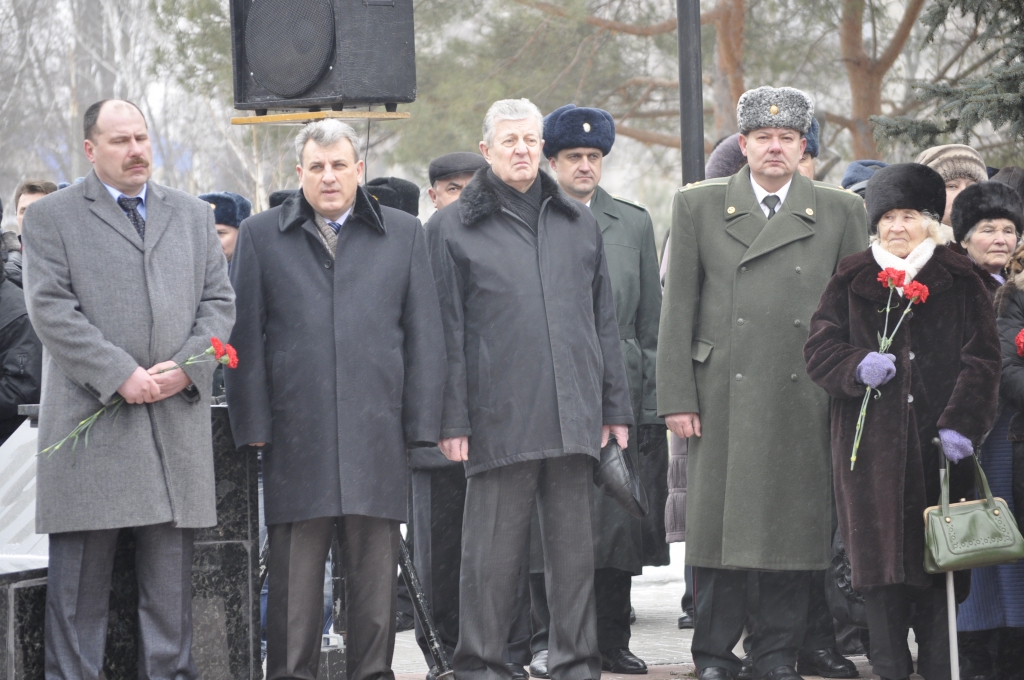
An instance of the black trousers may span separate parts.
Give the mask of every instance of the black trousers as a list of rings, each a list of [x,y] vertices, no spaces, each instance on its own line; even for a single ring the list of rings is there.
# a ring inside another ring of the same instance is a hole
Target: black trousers
[[[412,470],[412,508],[413,522],[417,527],[417,538],[413,548],[415,567],[431,609],[437,632],[451,661],[459,638],[459,588],[462,546],[462,535],[467,483],[464,465],[450,467]],[[524,554],[524,562],[516,592],[516,615],[509,637],[505,657],[507,662],[525,666],[530,663],[530,607],[528,577],[528,554]],[[416,640],[429,667],[433,665],[424,630],[418,618],[416,624]]]
[[[915,671],[908,643],[908,631],[913,627],[918,647],[918,673],[926,680],[949,680],[951,673],[949,661],[949,647],[946,598],[944,590],[933,588],[917,588],[900,584],[863,589],[870,637],[872,672],[884,678],[894,679],[908,677]]]
[[[47,680],[97,680],[103,667],[113,566],[119,529],[50,534],[49,539],[49,560],[44,631],[45,673]],[[168,523],[133,528],[136,543],[135,560],[138,585],[138,618],[140,638],[138,668],[140,678],[168,678],[186,680],[199,678],[192,655],[191,575],[194,531],[179,529]]]
[[[396,591],[400,533],[398,521],[354,515],[327,517],[292,523],[269,525],[268,588],[266,637],[267,641],[267,680],[315,680],[319,665],[323,619],[323,599],[325,563],[333,538],[337,535],[344,567],[347,627],[346,648],[346,680],[394,679],[391,668],[395,642],[397,603]]]
[[[460,589],[460,635],[455,654],[454,669],[460,680],[508,680],[511,676],[504,664],[505,645],[516,614],[516,595],[523,567],[524,555],[528,554],[532,509],[536,500],[545,557],[545,575],[551,619],[549,639],[549,670],[554,680],[583,680],[600,677],[601,667],[596,637],[596,617],[593,584],[594,561],[591,516],[593,462],[589,456],[578,454],[506,465],[474,475],[468,479],[463,531]]]
[[[598,647],[603,655],[615,649],[629,648],[630,634],[630,613],[631,573],[616,569],[607,568],[594,570],[594,588],[596,607]],[[532,634],[530,647],[533,654],[548,649],[548,638],[550,623],[550,615],[547,604],[547,595],[543,574],[530,574],[530,594],[532,605]]]
[[[790,571],[731,570],[701,567],[693,567],[696,610],[695,625],[691,651],[698,670],[713,667],[725,668],[735,674],[740,671],[741,661],[733,652],[747,622],[748,602],[748,578],[756,578],[757,592],[751,607],[752,626],[750,654],[758,677],[781,665],[795,666],[797,650],[803,642],[808,612],[808,581],[810,571]]]
[[[684,568],[684,576],[685,590],[681,600],[681,606],[683,613],[688,614],[692,618],[694,614],[693,577],[693,567],[686,565]]]

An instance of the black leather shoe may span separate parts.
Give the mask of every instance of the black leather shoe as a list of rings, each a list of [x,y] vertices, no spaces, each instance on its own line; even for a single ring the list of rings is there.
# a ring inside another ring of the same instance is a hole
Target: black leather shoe
[[[698,676],[699,680],[735,680],[736,676],[732,672],[725,668],[719,667],[708,667],[702,670],[701,670]]]
[[[778,666],[762,676],[759,680],[803,680],[803,678],[798,674],[793,666],[785,665]]]
[[[754,676],[754,669],[752,660],[749,654],[747,654],[742,658],[741,665],[741,669],[737,676],[737,680],[753,680]]]
[[[536,678],[546,679],[550,678],[548,670],[548,650],[541,650],[534,655],[529,667],[529,675]]]
[[[397,632],[403,632],[411,630],[415,627],[415,618],[404,612],[397,612],[396,627]]]
[[[528,680],[529,675],[523,666],[515,663],[506,663],[505,665],[511,673],[513,680]]]
[[[684,612],[678,619],[678,629],[691,629],[695,626],[691,615]]]
[[[438,669],[436,666],[431,666],[428,671],[426,675],[426,680],[436,680],[437,677]]]
[[[627,648],[620,648],[610,650],[601,654],[602,660],[602,670],[618,674],[646,674],[648,670],[645,662],[638,658]]]
[[[801,675],[810,676],[819,676],[825,678],[859,678],[859,673],[854,663],[837,652],[836,648],[825,648],[808,653],[800,652],[798,656],[797,670]]]

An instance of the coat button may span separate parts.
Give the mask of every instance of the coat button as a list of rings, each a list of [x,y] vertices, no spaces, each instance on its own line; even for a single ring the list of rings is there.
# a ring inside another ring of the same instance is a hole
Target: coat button
[[[907,400],[908,403],[913,403],[914,399],[913,395],[908,395]]]
[[[801,267],[797,266],[796,265],[795,270],[797,273],[801,273]]]
[[[731,215],[735,213],[736,212],[736,208],[732,206],[729,206],[726,212]]]
[[[740,318],[737,320],[737,324],[741,326],[744,325],[745,321],[744,319]]]
[[[796,327],[802,326],[800,325],[802,324],[801,320],[797,319],[793,321],[793,325]]]
[[[808,207],[805,211],[808,216],[812,216],[815,214],[814,213],[813,209],[809,208]]]
[[[324,264],[325,268],[329,269],[332,267],[332,263],[331,260],[325,260]]]
[[[742,374],[736,374],[735,378],[737,381],[741,381],[743,378]]]
[[[744,266],[739,270],[743,273],[746,273],[750,270],[745,266]]]
[[[910,360],[914,360],[916,355],[915,354],[914,352],[909,352],[909,358]]]
[[[798,379],[798,375],[796,374],[792,374],[790,379],[792,380],[790,381],[796,382]]]

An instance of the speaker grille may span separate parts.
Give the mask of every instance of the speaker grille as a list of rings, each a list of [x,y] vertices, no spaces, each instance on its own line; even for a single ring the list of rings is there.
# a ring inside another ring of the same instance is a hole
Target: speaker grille
[[[247,59],[252,76],[260,85],[272,93],[284,97],[294,97],[306,91],[318,81],[329,64],[334,47],[335,35],[334,14],[330,0],[256,0],[251,6],[246,23],[244,42]]]

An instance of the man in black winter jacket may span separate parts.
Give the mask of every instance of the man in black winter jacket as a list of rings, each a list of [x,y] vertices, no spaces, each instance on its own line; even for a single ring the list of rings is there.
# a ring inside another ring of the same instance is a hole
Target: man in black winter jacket
[[[28,318],[23,291],[6,277],[4,270],[0,267],[0,445],[18,428],[24,418],[18,414],[18,405],[39,403],[40,393],[42,346]],[[6,256],[6,248],[0,240],[0,255]]]

